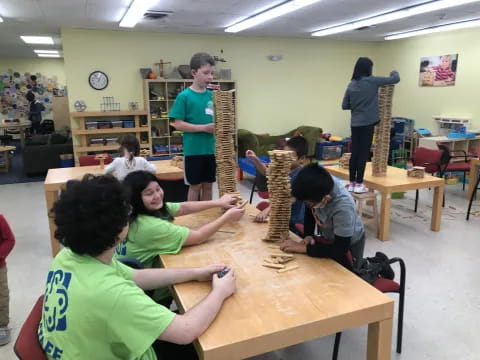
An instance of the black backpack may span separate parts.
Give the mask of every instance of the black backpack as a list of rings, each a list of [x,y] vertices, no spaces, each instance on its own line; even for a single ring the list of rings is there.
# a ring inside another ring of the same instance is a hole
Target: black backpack
[[[375,257],[366,258],[359,260],[353,270],[355,274],[356,274],[364,280],[371,284],[372,284],[379,278],[383,278],[393,280],[395,276],[394,272],[390,265],[391,263],[389,258],[385,254],[380,252],[376,252]]]

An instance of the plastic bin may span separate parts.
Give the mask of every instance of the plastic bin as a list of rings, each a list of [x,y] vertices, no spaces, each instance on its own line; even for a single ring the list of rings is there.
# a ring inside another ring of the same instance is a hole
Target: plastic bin
[[[133,120],[123,120],[123,128],[134,128],[135,126],[135,124]]]
[[[85,124],[85,126],[87,130],[91,130],[98,129],[98,122],[96,121],[87,121]]]
[[[60,167],[63,168],[73,167],[75,166],[74,161],[73,154],[60,154]]]
[[[112,121],[111,124],[112,124],[112,128],[122,128],[123,126],[123,122],[121,121]]]
[[[108,137],[110,138],[106,138],[105,141],[107,145],[114,145],[118,143],[118,137]]]
[[[345,151],[347,146],[348,140],[342,140],[344,141],[326,142],[317,142],[316,147],[316,160],[327,160],[340,158]]]
[[[90,145],[105,145],[105,139],[101,138],[94,138],[90,139]]]
[[[112,127],[112,125],[111,121],[99,121],[98,124],[98,128],[101,129],[108,129]]]

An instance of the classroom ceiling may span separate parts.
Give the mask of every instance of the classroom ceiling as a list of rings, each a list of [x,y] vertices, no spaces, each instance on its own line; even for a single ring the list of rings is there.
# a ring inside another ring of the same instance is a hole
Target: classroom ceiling
[[[34,57],[33,45],[24,44],[19,35],[49,35],[54,37],[55,45],[49,48],[61,49],[60,29],[64,27],[94,29],[120,30],[118,23],[132,0],[1,0],[0,5],[0,15],[5,20],[0,25],[0,56]],[[284,2],[284,0],[158,0],[150,10],[169,12],[163,19],[151,20],[143,19],[132,31],[163,32],[206,34],[225,34],[223,28],[255,13]],[[322,0],[317,3],[239,33],[243,36],[261,36],[311,38],[310,33],[314,30],[397,9],[426,2],[426,0]],[[325,38],[339,40],[372,41],[382,41],[384,35],[391,33],[461,20],[480,18],[480,2],[429,13],[379,25],[365,30],[359,30],[333,35]]]

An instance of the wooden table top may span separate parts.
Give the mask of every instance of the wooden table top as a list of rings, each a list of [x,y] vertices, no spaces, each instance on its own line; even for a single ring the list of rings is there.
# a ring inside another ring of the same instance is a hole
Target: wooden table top
[[[388,192],[403,191],[431,187],[435,187],[444,184],[444,180],[440,178],[425,174],[424,178],[407,177],[407,170],[389,166],[387,168],[387,176],[383,177],[378,177],[372,176],[371,161],[366,166],[364,180],[364,182],[367,186],[380,191],[390,191]],[[349,170],[341,168],[338,166],[329,166],[325,168],[333,175],[345,179],[349,179]]]
[[[59,190],[61,186],[69,180],[76,179],[81,179],[86,174],[104,174],[104,169],[101,169],[99,165],[92,166],[49,169],[44,184],[45,191],[50,191]],[[150,163],[156,165],[156,175],[171,179],[183,177],[183,169],[171,165],[169,160],[150,161]]]
[[[31,121],[21,121],[23,122],[6,123],[0,122],[0,128],[15,128],[30,127],[31,125]]]
[[[289,263],[299,265],[298,269],[283,273],[262,266],[263,259],[275,251],[266,247],[270,244],[261,240],[266,234],[269,225],[254,223],[249,215],[259,212],[248,204],[246,213],[238,223],[226,226],[221,229],[235,234],[218,232],[206,244],[184,248],[178,255],[160,255],[165,268],[182,267],[193,267],[216,263],[224,263],[234,268],[237,282],[237,292],[225,302],[218,316],[211,326],[198,340],[196,347],[200,346],[205,359],[240,359],[334,333],[341,330],[389,318],[393,312],[393,300],[383,294],[332,260],[315,258],[304,255],[295,255],[295,260]],[[209,293],[211,283],[190,282],[174,286],[178,305],[184,311],[189,310]],[[219,209],[211,209],[200,213],[176,218],[175,223],[197,228],[220,215]]]

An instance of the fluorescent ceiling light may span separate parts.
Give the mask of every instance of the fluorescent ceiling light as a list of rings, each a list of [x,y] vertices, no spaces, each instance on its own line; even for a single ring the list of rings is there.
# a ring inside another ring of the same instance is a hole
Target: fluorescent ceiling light
[[[321,29],[312,33],[312,36],[325,36],[348,31],[356,29],[393,21],[404,18],[425,13],[457,6],[480,1],[480,0],[436,0],[419,5],[406,8],[370,17],[343,24]]]
[[[28,44],[54,44],[52,37],[38,36],[20,36],[23,41]]]
[[[130,5],[130,6],[125,13],[119,25],[121,27],[126,27],[130,28],[134,27],[143,17],[149,8],[153,7],[158,0],[133,0]]]
[[[4,21],[2,17],[0,17],[0,23]]]
[[[32,51],[36,52],[34,53],[41,54],[59,54],[59,51],[57,50],[39,50],[37,49]]]
[[[385,36],[384,40],[392,40],[405,38],[410,37],[423,35],[437,32],[448,31],[466,28],[480,26],[480,19],[471,20],[460,22],[447,24],[416,30],[400,33],[393,34]]]
[[[223,31],[227,32],[234,33],[242,31],[246,29],[268,21],[286,14],[297,10],[322,0],[292,0],[287,2],[269,9],[260,13],[259,13],[228,27]]]
[[[55,58],[60,58],[60,54],[48,54],[42,53],[44,54],[40,53],[42,54],[37,54],[38,57],[42,57]]]

